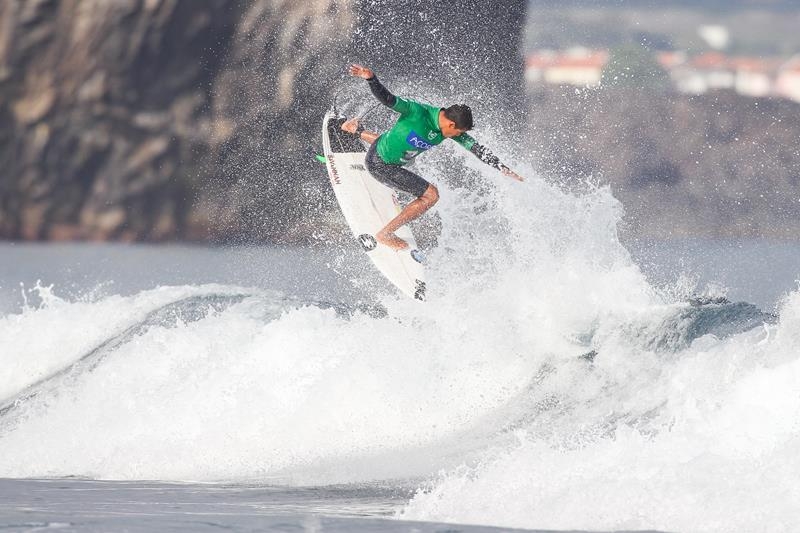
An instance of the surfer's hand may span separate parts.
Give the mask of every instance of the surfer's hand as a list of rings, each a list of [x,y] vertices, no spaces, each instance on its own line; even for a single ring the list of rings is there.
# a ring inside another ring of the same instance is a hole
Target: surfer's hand
[[[519,175],[509,168],[508,167],[504,167],[501,171],[504,175],[521,182],[525,181],[524,180],[524,178]]]
[[[359,120],[357,118],[353,118],[346,121],[341,125],[341,129],[346,132],[353,134],[355,134],[357,130],[359,124]]]
[[[370,69],[361,65],[354,64],[349,67],[349,73],[353,76],[362,78],[366,80],[372,78],[374,75],[373,71]]]

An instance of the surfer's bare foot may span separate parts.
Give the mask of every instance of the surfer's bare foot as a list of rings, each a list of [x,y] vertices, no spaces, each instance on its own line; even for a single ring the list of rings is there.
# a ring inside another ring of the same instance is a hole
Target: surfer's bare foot
[[[385,245],[391,248],[396,251],[403,250],[409,247],[408,243],[401,239],[391,232],[385,232],[381,231],[376,234],[376,240],[380,243]]]
[[[341,126],[341,129],[346,132],[353,134],[356,134],[357,129],[360,121],[356,118],[351,118],[343,123]]]

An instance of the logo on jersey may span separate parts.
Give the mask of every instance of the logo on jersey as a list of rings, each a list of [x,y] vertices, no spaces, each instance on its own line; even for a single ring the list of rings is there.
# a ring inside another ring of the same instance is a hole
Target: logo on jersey
[[[406,138],[406,142],[412,146],[417,150],[427,150],[433,147],[433,144],[431,144],[424,139],[418,134],[412,130]]]

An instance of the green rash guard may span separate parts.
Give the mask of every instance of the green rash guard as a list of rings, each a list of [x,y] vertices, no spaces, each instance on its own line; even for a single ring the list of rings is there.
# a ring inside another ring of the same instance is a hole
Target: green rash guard
[[[396,97],[383,86],[374,74],[368,81],[372,94],[382,103],[401,115],[394,126],[380,137],[375,148],[379,159],[389,165],[403,165],[408,163],[421,153],[445,140],[439,127],[439,118],[440,108]],[[509,169],[489,149],[479,143],[470,135],[463,133],[453,139],[485,163],[499,170],[504,171]]]
[[[395,104],[390,108],[399,113],[400,117],[392,128],[381,135],[376,148],[378,154],[383,161],[388,164],[404,165],[412,161],[419,154],[441,143],[445,138],[442,134],[438,123],[440,108],[401,98],[395,96]],[[470,135],[464,133],[452,139],[468,150],[472,149],[476,142]]]

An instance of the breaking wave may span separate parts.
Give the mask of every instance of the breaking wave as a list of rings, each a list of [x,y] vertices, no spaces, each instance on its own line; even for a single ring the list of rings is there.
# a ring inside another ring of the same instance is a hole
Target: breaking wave
[[[699,298],[649,284],[616,236],[621,207],[605,187],[576,196],[537,179],[521,184],[503,181],[477,189],[441,179],[439,244],[428,249],[429,293],[425,305],[385,293],[373,308],[299,300],[277,292],[212,285],[169,287],[87,301],[66,301],[41,288],[43,304],[0,317],[0,477],[86,476],[95,478],[224,481],[315,484],[401,479],[422,485],[400,518],[542,528],[656,528],[701,531],[791,530],[797,528],[800,398],[800,293],[787,296],[778,316],[710,294]],[[498,179],[475,166],[470,175],[487,181]],[[443,148],[441,158],[455,157]]]

